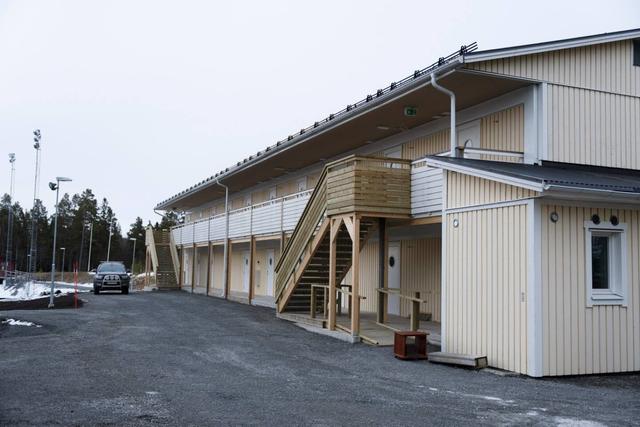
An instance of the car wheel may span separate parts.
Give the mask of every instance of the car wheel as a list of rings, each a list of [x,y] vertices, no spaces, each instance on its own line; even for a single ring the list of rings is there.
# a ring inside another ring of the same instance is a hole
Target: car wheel
[[[129,287],[123,287],[122,290],[122,294],[128,294],[129,292]]]

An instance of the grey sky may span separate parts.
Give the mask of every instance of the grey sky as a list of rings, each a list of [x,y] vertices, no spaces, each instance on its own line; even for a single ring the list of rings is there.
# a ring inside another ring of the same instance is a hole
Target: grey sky
[[[16,200],[31,208],[34,162],[31,132],[39,127],[43,135],[41,197],[51,212],[55,198],[45,183],[60,174],[74,178],[62,188],[72,194],[91,187],[98,197],[108,197],[125,231],[138,214],[146,221],[159,219],[151,210],[156,203],[358,99],[475,40],[480,50],[640,27],[640,3],[636,1],[539,1],[526,3],[513,1],[283,1],[225,2],[203,1],[52,1],[0,1],[0,150],[1,160],[0,193],[9,192],[8,152],[16,152]]]

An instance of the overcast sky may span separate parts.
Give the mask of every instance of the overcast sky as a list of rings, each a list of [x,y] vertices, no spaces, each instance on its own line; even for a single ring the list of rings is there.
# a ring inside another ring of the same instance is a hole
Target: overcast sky
[[[55,197],[45,184],[59,174],[73,178],[62,190],[74,193],[90,187],[98,197],[107,197],[126,231],[136,216],[155,221],[159,218],[151,210],[156,203],[325,116],[475,40],[481,50],[640,27],[640,1],[538,1],[526,4],[514,1],[278,1],[108,1],[0,0],[0,148],[1,162],[0,193],[9,192],[9,151],[17,154],[15,198],[26,208],[32,205],[35,152],[32,146],[32,131],[39,127],[43,133],[41,195],[51,213]]]

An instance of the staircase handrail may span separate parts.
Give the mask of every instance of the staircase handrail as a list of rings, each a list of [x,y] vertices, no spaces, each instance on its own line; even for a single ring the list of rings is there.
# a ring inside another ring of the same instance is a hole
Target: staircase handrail
[[[325,166],[311,195],[301,215],[299,220],[286,244],[280,257],[275,267],[276,279],[276,285],[275,300],[279,298],[289,278],[294,272],[298,261],[305,248],[313,238],[313,235],[320,220],[324,217],[326,210],[326,183],[327,167]],[[305,232],[308,232],[303,236],[301,234]]]

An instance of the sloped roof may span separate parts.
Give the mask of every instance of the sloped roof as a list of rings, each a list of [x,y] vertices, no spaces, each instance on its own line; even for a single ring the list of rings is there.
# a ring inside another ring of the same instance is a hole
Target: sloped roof
[[[554,188],[563,189],[604,191],[634,194],[640,195],[640,171],[636,170],[595,166],[544,161],[540,164],[526,164],[451,157],[427,156],[427,165],[483,177],[489,179],[496,179],[501,177],[513,184],[541,191]]]

